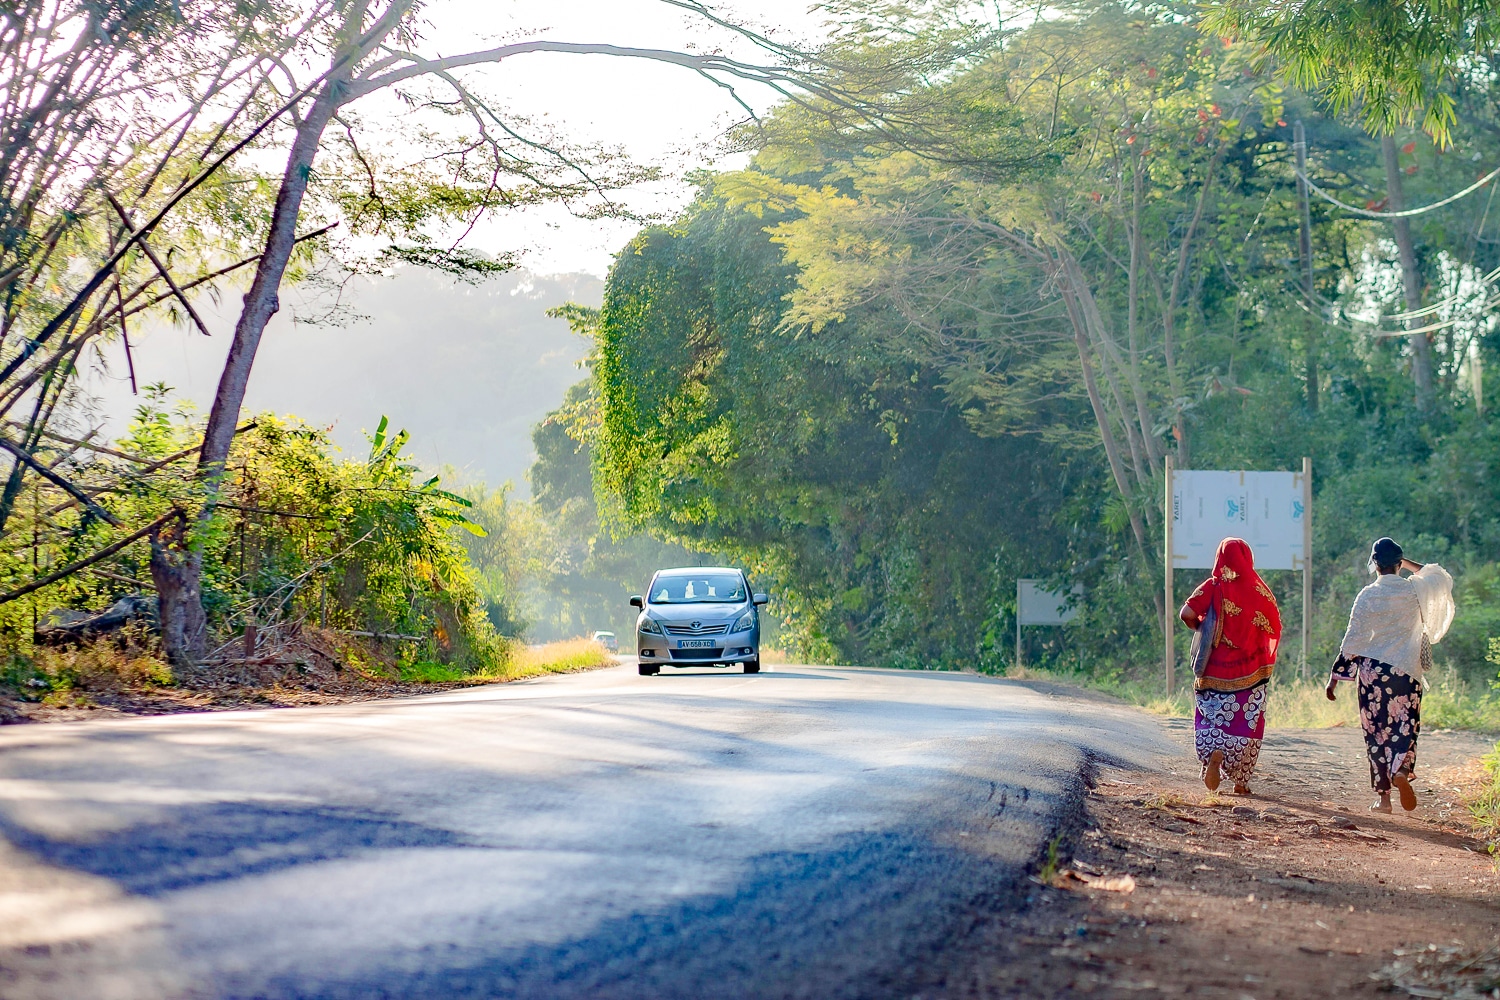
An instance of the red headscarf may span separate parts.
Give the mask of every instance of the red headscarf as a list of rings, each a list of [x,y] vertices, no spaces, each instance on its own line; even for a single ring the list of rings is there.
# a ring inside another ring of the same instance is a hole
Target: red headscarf
[[[1274,595],[1255,571],[1251,547],[1241,538],[1226,538],[1219,545],[1212,574],[1194,592],[1186,603],[1202,618],[1212,601],[1217,612],[1214,645],[1204,676],[1197,680],[1197,688],[1229,691],[1244,690],[1270,678],[1283,628]]]

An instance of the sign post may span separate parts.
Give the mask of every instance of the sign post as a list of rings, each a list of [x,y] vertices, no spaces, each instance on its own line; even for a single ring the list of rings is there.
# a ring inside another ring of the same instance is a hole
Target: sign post
[[[1017,579],[1016,646],[1016,666],[1023,666],[1022,625],[1063,625],[1077,617],[1077,608],[1068,606],[1070,599],[1082,593],[1082,586],[1075,585],[1070,592],[1055,592],[1044,589],[1040,581],[1032,579]]]
[[[1304,549],[1302,561],[1303,581],[1303,612],[1301,654],[1301,672],[1305,679],[1311,675],[1310,663],[1309,628],[1312,599],[1311,557],[1312,549],[1312,473],[1310,457],[1304,457],[1301,478],[1304,510],[1303,521],[1303,543]]]
[[[1164,661],[1165,685],[1168,696],[1173,692],[1175,665],[1174,630],[1176,614],[1174,583],[1173,512],[1174,482],[1174,457],[1168,454],[1165,458],[1166,486],[1164,525],[1164,576],[1165,580]]]
[[[1166,560],[1164,573],[1167,603],[1172,606],[1174,568],[1211,568],[1219,543],[1226,537],[1242,537],[1251,545],[1258,569],[1302,571],[1303,580],[1302,672],[1309,671],[1309,631],[1312,587],[1311,564],[1312,471],[1310,458],[1303,459],[1301,472],[1271,472],[1174,469],[1168,457],[1164,519]],[[1169,692],[1173,683],[1174,661],[1172,638],[1173,608],[1169,608],[1164,627],[1164,664]]]

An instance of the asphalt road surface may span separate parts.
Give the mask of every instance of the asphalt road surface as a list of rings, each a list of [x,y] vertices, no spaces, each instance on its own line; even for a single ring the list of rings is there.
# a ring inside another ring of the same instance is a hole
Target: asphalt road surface
[[[151,998],[719,998],[871,998],[903,996],[945,962],[978,912],[1023,901],[1028,872],[1057,828],[1075,817],[1089,761],[1142,762],[1161,748],[1158,726],[1130,710],[971,675],[787,666],[757,676],[703,672],[642,679],[629,667],[380,703],[0,729],[0,998]]]

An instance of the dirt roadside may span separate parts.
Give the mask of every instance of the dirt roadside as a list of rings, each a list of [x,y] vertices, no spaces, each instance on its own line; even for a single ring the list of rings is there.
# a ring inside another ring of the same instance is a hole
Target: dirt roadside
[[[438,682],[405,681],[350,667],[334,656],[308,657],[296,662],[243,662],[199,668],[169,685],[131,684],[109,674],[89,677],[89,686],[34,700],[16,696],[17,692],[0,687],[0,724],[71,722],[191,713],[331,705],[401,698],[493,684],[512,683],[552,674],[573,672],[620,664],[624,660],[615,654],[607,663],[520,673],[512,677],[477,676],[467,679]]]
[[[1252,1000],[1379,996],[1500,998],[1500,875],[1482,843],[1467,834],[1462,799],[1482,774],[1476,760],[1494,741],[1470,733],[1433,732],[1422,735],[1416,783],[1423,804],[1410,816],[1372,814],[1361,732],[1353,728],[1272,731],[1266,741],[1252,796],[1208,795],[1199,780],[1188,719],[1163,723],[1182,752],[1162,759],[1156,773],[1104,769],[1088,797],[1086,825],[1057,849],[1056,872],[1037,884],[1023,913],[978,921],[973,932],[978,963],[919,993],[926,1000],[1007,997],[1102,997],[1203,996]]]

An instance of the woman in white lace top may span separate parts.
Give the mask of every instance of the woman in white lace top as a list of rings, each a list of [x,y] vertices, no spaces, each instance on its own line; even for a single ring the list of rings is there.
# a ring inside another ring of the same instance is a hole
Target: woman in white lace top
[[[1405,558],[1400,545],[1385,537],[1372,546],[1371,563],[1378,575],[1355,599],[1348,628],[1325,692],[1332,701],[1339,680],[1357,682],[1362,725],[1366,739],[1372,785],[1379,797],[1371,809],[1390,813],[1392,786],[1398,791],[1403,809],[1410,811],[1418,804],[1412,784],[1420,724],[1421,680],[1430,659],[1429,646],[1441,640],[1454,618],[1451,576],[1437,563],[1422,565]],[[1399,573],[1403,568],[1413,575],[1403,578]]]

